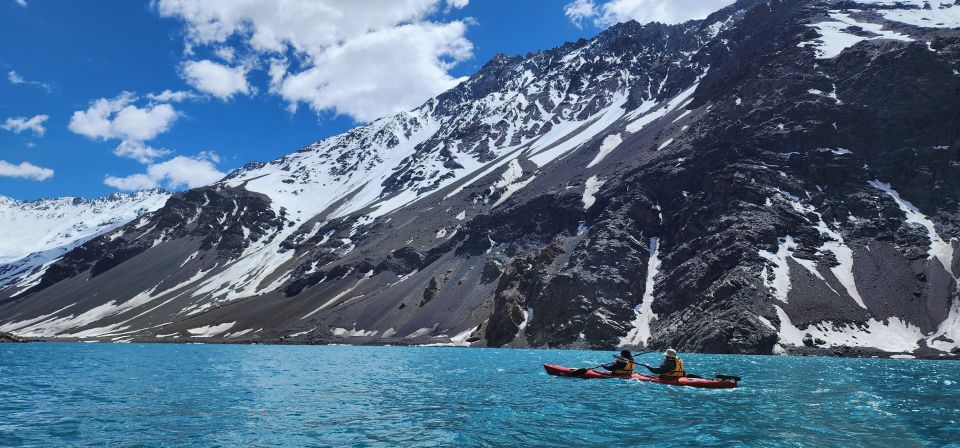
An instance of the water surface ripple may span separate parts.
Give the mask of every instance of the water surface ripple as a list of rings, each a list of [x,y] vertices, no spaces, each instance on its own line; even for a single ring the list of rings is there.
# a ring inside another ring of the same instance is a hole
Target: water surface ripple
[[[0,446],[504,446],[508,445],[571,446],[590,444],[628,446],[754,446],[777,447],[838,446],[960,446],[960,363],[937,361],[702,355],[685,355],[688,370],[704,374],[735,373],[745,378],[736,390],[702,390],[620,380],[581,380],[549,377],[540,364],[553,363],[580,367],[607,361],[610,353],[582,351],[380,347],[34,343],[0,345]],[[656,363],[657,354],[640,356],[640,362]]]

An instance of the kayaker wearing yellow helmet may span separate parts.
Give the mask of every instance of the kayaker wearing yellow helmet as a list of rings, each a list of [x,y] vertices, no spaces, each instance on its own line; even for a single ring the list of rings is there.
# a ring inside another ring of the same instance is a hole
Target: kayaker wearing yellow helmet
[[[665,357],[663,363],[658,367],[652,367],[647,364],[641,364],[651,372],[657,374],[661,377],[666,378],[678,378],[686,376],[683,360],[677,356],[676,350],[669,348],[664,353]]]

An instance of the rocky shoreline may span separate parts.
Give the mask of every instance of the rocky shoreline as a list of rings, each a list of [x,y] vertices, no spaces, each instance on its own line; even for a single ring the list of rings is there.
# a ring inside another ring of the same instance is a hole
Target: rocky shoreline
[[[18,343],[29,342],[24,339],[9,333],[4,332],[0,332],[0,343]]]

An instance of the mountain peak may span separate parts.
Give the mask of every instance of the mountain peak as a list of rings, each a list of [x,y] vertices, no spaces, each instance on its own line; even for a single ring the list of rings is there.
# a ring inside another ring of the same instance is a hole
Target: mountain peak
[[[960,104],[949,92],[960,92],[960,31],[950,29],[954,5],[924,11],[917,3],[741,0],[704,20],[673,25],[622,23],[587,39],[523,57],[497,55],[469,79],[415,109],[376,120],[267,163],[247,165],[213,186],[176,193],[164,206],[45,261],[46,270],[0,292],[24,295],[0,303],[0,329],[30,335],[189,341],[203,328],[224,328],[209,338],[236,341],[610,348],[620,346],[731,353],[795,353],[947,357],[960,351],[959,252],[960,156],[956,133]]]

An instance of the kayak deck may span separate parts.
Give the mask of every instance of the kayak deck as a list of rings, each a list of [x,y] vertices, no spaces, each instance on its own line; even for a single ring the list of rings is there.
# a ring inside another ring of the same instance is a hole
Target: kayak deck
[[[544,364],[544,368],[548,374],[556,376],[573,377],[587,379],[629,379],[671,385],[704,388],[737,388],[737,382],[730,380],[699,378],[690,378],[686,377],[678,378],[664,378],[636,373],[631,376],[620,376],[603,373],[592,370],[588,370],[582,375],[574,375],[575,369],[556,365]]]

